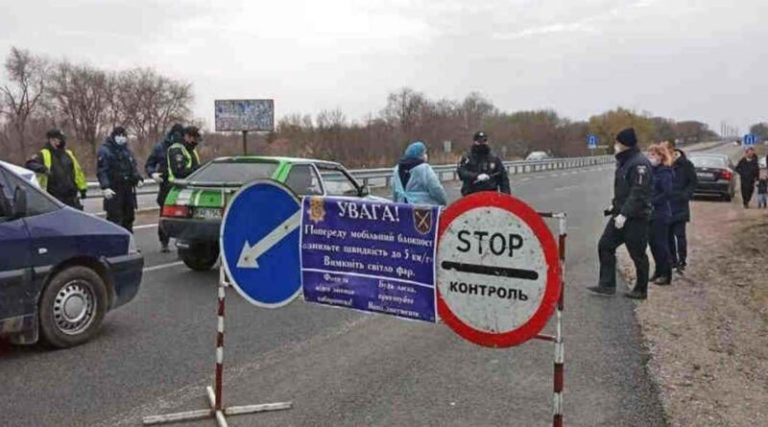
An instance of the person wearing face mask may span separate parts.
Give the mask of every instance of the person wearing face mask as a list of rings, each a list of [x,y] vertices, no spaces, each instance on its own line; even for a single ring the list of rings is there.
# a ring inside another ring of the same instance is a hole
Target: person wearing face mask
[[[737,163],[736,170],[740,177],[742,199],[744,208],[749,208],[749,204],[753,195],[756,181],[757,181],[759,173],[759,163],[755,151],[751,146],[745,150],[743,158]]]
[[[74,152],[66,148],[66,136],[60,129],[51,129],[46,133],[47,143],[43,148],[26,162],[25,167],[37,174],[38,182],[41,188],[63,203],[74,208],[82,210],[83,206],[80,202],[80,198],[85,198],[87,191],[87,181]]]
[[[480,131],[474,134],[473,143],[470,152],[463,156],[459,163],[457,171],[458,175],[462,182],[461,192],[463,196],[484,191],[491,191],[511,194],[509,179],[506,169],[501,159],[494,154],[488,144],[488,137],[485,132]]]
[[[432,168],[427,162],[428,158],[425,144],[419,140],[407,146],[403,157],[394,169],[392,178],[393,192],[393,200],[398,203],[423,204],[445,206],[447,202],[446,193],[438,177]]]
[[[182,141],[174,143],[169,147],[167,156],[168,166],[168,181],[173,182],[177,179],[182,179],[187,177],[200,167],[200,160],[196,148],[201,137],[198,127],[190,126],[184,129],[182,137]]]
[[[649,280],[658,285],[671,285],[672,270],[669,243],[669,227],[672,217],[671,201],[673,196],[674,173],[670,154],[666,147],[661,145],[653,145],[649,148],[647,156],[652,166],[653,180],[653,186],[651,200],[653,208],[653,212],[650,223],[649,243],[655,265],[654,273]]]
[[[123,227],[131,233],[137,204],[135,188],[143,185],[143,179],[138,172],[135,158],[127,146],[128,140],[126,129],[118,125],[105,140],[99,149],[97,155],[97,175],[104,199],[104,208],[107,220]]]
[[[156,201],[161,210],[170,189],[167,170],[168,162],[166,157],[169,147],[177,142],[181,142],[184,128],[181,124],[175,123],[171,128],[164,138],[155,145],[150,155],[145,163],[145,169],[147,176],[153,179],[158,185],[158,193]],[[158,236],[161,246],[161,252],[166,253],[170,252],[169,246],[170,238],[164,231],[162,227],[158,227]]]
[[[651,191],[653,184],[652,167],[649,161],[637,147],[638,142],[633,128],[627,128],[618,133],[615,139],[614,149],[617,165],[614,177],[614,196],[611,206],[603,212],[610,218],[598,243],[599,262],[600,264],[598,285],[587,288],[597,295],[614,295],[616,290],[616,251],[620,245],[625,244],[636,269],[636,283],[634,289],[624,296],[634,299],[646,299],[649,269],[649,262],[646,252],[648,244],[649,224],[652,209],[651,202]]]

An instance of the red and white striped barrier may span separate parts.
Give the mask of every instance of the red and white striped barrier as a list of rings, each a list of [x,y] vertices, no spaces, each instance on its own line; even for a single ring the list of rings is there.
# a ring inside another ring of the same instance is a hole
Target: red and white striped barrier
[[[223,267],[219,267],[219,277],[217,312],[216,366],[215,371],[214,387],[207,387],[206,392],[210,407],[209,409],[197,410],[171,414],[144,417],[143,425],[153,425],[184,421],[191,421],[215,417],[218,427],[228,427],[226,416],[230,416],[288,409],[292,408],[292,402],[286,402],[228,407],[223,407],[223,381],[224,359],[224,337],[226,289],[230,285]]]

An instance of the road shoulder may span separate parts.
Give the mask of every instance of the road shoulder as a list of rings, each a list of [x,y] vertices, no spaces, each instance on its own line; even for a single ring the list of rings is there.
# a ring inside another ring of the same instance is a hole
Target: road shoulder
[[[648,300],[636,306],[636,314],[651,356],[648,366],[650,374],[658,386],[667,417],[671,426],[725,425],[730,426],[752,426],[768,420],[768,331],[768,282],[764,273],[768,263],[768,210],[743,210],[738,201],[730,204],[697,200],[692,205],[693,222],[688,225],[689,248],[689,268],[684,276],[676,275],[673,285],[668,287],[651,286]],[[625,250],[620,255],[622,273],[630,284],[634,280],[631,262]]]

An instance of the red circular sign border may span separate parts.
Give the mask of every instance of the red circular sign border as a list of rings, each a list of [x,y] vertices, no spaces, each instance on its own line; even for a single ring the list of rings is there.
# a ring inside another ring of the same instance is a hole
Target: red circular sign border
[[[482,346],[500,348],[515,346],[525,342],[536,336],[546,325],[553,313],[560,297],[561,287],[561,273],[558,247],[554,238],[543,219],[529,206],[515,197],[491,192],[480,192],[463,198],[452,204],[442,212],[438,232],[438,248],[443,235],[454,220],[469,210],[487,207],[494,207],[503,209],[516,215],[530,227],[542,246],[548,269],[544,296],[541,304],[532,317],[524,324],[515,330],[496,334],[478,330],[465,323],[452,312],[440,293],[440,287],[437,285],[437,307],[440,318],[456,333],[469,341]]]

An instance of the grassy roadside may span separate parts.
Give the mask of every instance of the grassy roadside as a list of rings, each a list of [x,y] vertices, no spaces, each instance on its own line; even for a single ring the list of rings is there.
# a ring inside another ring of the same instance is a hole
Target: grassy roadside
[[[651,355],[648,368],[659,388],[662,402],[671,426],[768,426],[768,278],[768,210],[742,209],[740,199],[731,203],[696,201],[692,204],[693,221],[689,225],[689,268],[684,277],[677,275],[671,287],[651,286],[648,300],[636,305],[636,314]],[[634,279],[629,258],[623,250],[620,255],[622,273],[630,284]]]

